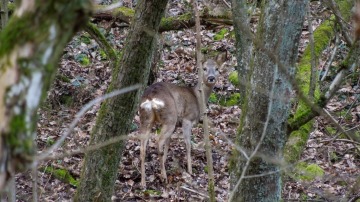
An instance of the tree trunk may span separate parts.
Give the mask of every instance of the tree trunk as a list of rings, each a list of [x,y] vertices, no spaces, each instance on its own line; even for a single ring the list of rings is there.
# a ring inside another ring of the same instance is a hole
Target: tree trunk
[[[236,143],[242,149],[244,153],[237,151],[234,152],[230,169],[230,178],[231,190],[230,201],[280,201],[281,194],[280,165],[286,134],[286,125],[290,107],[290,100],[291,90],[290,79],[292,79],[297,56],[299,40],[306,11],[306,5],[308,1],[300,1],[294,0],[282,1],[270,0],[263,2],[262,9],[262,13],[257,30],[256,38],[253,42],[255,48],[252,55],[248,56],[251,60],[249,73],[250,82],[246,91],[246,96],[244,100],[242,117]],[[245,2],[237,0],[234,3],[236,8]],[[247,27],[235,18],[242,29]],[[242,56],[238,56],[238,61],[243,60]],[[241,28],[242,33],[251,33],[248,31],[244,32]]]
[[[140,83],[144,86],[147,82],[152,59],[156,45],[156,35],[158,31],[160,20],[164,13],[164,11],[168,0],[147,0],[138,2],[130,33],[127,39],[126,46],[123,52],[122,58],[119,66],[115,67],[111,84],[108,91],[112,91],[114,89],[118,89]],[[75,201],[110,201],[113,193],[113,189],[117,174],[121,154],[124,149],[124,140],[101,149],[86,154],[84,164],[81,175],[80,184],[75,197]],[[130,125],[138,106],[138,101],[143,91],[144,87],[142,90],[130,93],[110,99],[103,103],[91,136],[90,144],[97,144],[118,136],[125,135],[129,132]]]
[[[63,54],[63,49],[67,43],[79,28],[86,24],[90,11],[91,1],[81,0],[45,1],[23,0],[5,28],[0,34],[0,150],[0,190],[2,190],[3,186],[8,178],[16,172],[27,169],[32,160],[36,150],[34,145],[36,124],[37,110],[42,100],[46,97],[46,93],[49,88],[57,68],[59,57]]]
[[[7,3],[8,5],[8,0],[1,0],[0,10],[1,16],[0,14],[1,22],[1,29],[3,29],[4,28],[8,21],[8,10]]]
[[[246,30],[245,26],[246,27],[250,27],[250,19],[247,10],[248,10],[247,5],[247,0],[233,0],[232,6],[235,35],[236,40],[235,44],[236,48],[236,56],[238,60],[237,66],[236,68],[238,73],[239,87],[240,94],[242,99],[240,103],[241,105],[244,101],[247,87],[246,85],[250,83],[248,81],[250,78],[250,65],[253,49],[253,45],[251,35],[251,33],[242,34],[242,30]]]

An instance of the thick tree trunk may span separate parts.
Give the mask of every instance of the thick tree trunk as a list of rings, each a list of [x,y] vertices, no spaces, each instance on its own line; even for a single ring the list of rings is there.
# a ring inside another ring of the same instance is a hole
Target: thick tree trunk
[[[126,46],[123,52],[122,58],[119,66],[115,68],[112,82],[108,90],[118,89],[140,83],[146,86],[152,59],[156,45],[156,35],[158,31],[160,20],[164,13],[164,11],[168,0],[148,0],[138,2],[138,3],[130,33],[127,39]],[[110,201],[113,191],[113,187],[116,179],[119,163],[124,146],[124,141],[122,141],[96,151],[86,154],[80,182],[74,201]],[[102,104],[96,123],[91,136],[90,144],[97,144],[118,136],[125,135],[129,132],[130,125],[138,106],[138,100],[142,93],[143,89],[142,90],[113,98]]]
[[[27,169],[32,160],[35,150],[34,142],[36,135],[35,131],[36,127],[36,113],[40,103],[46,97],[46,93],[49,88],[57,68],[59,59],[66,44],[80,27],[86,24],[90,11],[91,5],[90,1],[80,0],[46,1],[23,0],[5,28],[0,34],[0,150],[0,191],[6,180],[14,173],[21,170]]]
[[[286,125],[290,107],[291,86],[289,81],[293,76],[298,49],[298,43],[301,32],[308,1],[300,1],[294,0],[282,1],[270,0],[263,3],[262,15],[259,24],[255,41],[253,43],[255,48],[253,54],[247,58],[251,58],[250,69],[250,83],[244,101],[240,128],[236,143],[246,154],[235,151],[232,159],[230,183],[232,191],[230,197],[230,201],[279,201],[281,196],[280,164],[282,157],[282,151],[285,143],[286,131]],[[242,5],[242,0],[234,1],[235,4]],[[238,56],[238,61],[243,60],[242,56]]]
[[[236,68],[238,73],[239,85],[239,89],[242,100],[240,103],[242,104],[244,100],[246,92],[247,86],[245,85],[249,84],[248,80],[250,79],[250,64],[252,56],[253,50],[253,45],[251,35],[253,33],[243,33],[242,31],[246,30],[246,27],[250,27],[250,19],[247,10],[248,10],[247,5],[247,0],[233,0],[232,6],[235,35],[236,40],[235,44],[236,48],[236,56],[238,60],[238,63]]]

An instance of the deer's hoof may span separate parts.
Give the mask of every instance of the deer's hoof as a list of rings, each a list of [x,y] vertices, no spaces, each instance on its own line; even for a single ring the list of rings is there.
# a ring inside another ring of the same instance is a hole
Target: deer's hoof
[[[168,182],[166,173],[165,175],[162,174],[161,176],[161,180],[162,182],[167,184]]]

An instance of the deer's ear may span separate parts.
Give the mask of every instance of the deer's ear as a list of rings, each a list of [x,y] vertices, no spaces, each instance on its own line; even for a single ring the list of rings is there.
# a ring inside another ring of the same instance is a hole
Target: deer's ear
[[[221,65],[226,61],[227,57],[227,51],[220,53],[216,56],[215,60],[219,66],[223,66]]]

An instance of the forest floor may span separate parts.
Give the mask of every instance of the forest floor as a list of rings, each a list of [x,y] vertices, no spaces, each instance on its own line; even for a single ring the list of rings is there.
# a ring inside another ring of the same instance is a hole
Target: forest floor
[[[160,180],[160,173],[155,133],[149,143],[146,161],[147,191],[140,188],[140,142],[137,138],[139,121],[137,114],[133,122],[133,131],[129,134],[116,180],[114,201],[205,201],[207,193],[207,171],[205,152],[203,148],[203,131],[201,126],[193,128],[192,149],[193,174],[189,175],[186,171],[185,145],[181,133],[181,129],[177,129],[171,140],[171,145],[166,164],[169,182],[166,186]],[[40,152],[54,144],[58,138],[62,136],[78,111],[91,100],[104,94],[109,84],[112,71],[106,58],[93,39],[86,32],[81,32],[67,45],[60,63],[58,74],[45,102],[39,112],[37,144]],[[318,165],[323,171],[323,175],[309,181],[291,178],[283,184],[283,201],[303,201],[307,200],[326,201],[338,201],[348,198],[353,189],[359,189],[360,185],[355,186],[359,174],[360,160],[358,144],[347,140],[337,132],[327,120],[317,117],[313,130],[301,158],[302,162]],[[79,154],[68,157],[44,162],[40,165],[35,177],[30,171],[16,175],[17,201],[30,201],[32,197],[33,180],[37,180],[39,201],[71,201],[76,189],[76,182],[61,177],[66,170],[75,180],[79,178],[84,154]],[[209,104],[209,115],[211,123],[210,138],[212,144],[217,201],[226,201],[230,191],[228,165],[241,112],[238,106],[222,106],[218,100],[212,100]],[[197,81],[197,74],[195,62],[195,38],[193,29],[162,33],[159,55],[157,81],[163,81],[186,85],[194,85]],[[209,30],[202,30],[202,46],[210,50],[227,50],[228,60],[225,66],[219,70],[220,76],[214,90],[218,98],[226,99],[239,90],[227,79],[230,73],[234,71],[236,66],[234,39],[231,33],[234,28],[227,26],[219,26]],[[359,97],[360,88],[359,81],[349,77],[339,92],[326,107],[330,114],[343,126],[358,132],[360,113]],[[96,104],[88,111],[62,146],[53,152],[54,156],[87,146],[100,104]],[[106,38],[121,51],[128,33],[128,28],[111,28],[108,21],[97,24],[106,30]],[[308,41],[309,34],[306,26],[304,26],[300,49],[300,56]],[[170,6],[168,14],[185,12],[178,0],[176,4]],[[313,1],[312,14],[317,14],[323,9],[318,1]],[[334,45],[331,45],[323,54],[323,58],[328,58]],[[228,30],[220,40],[213,40],[224,29]],[[321,22],[322,18],[313,18],[314,29]],[[346,49],[338,54],[335,63],[339,62]],[[326,63],[325,59],[320,63],[319,72]]]

